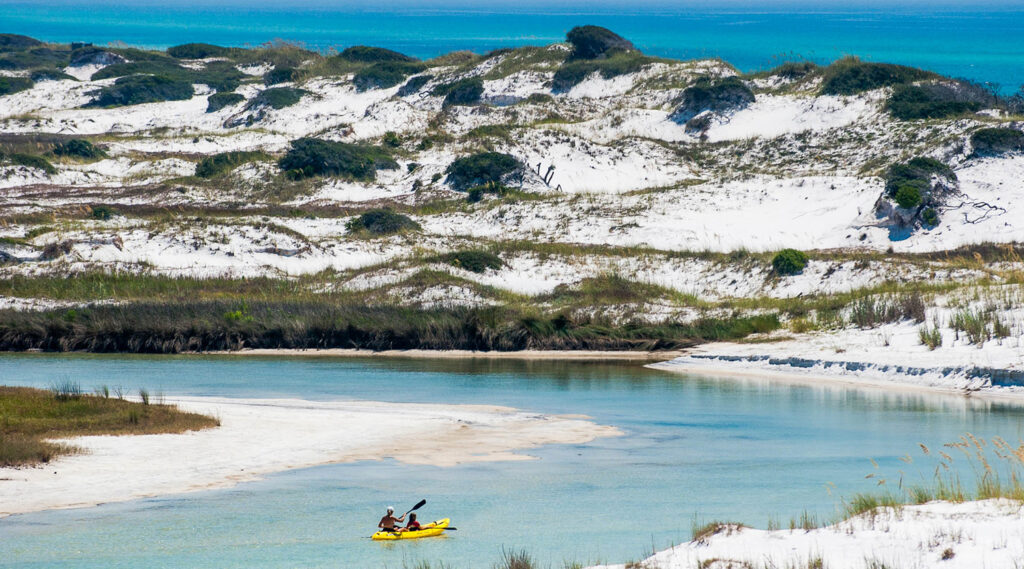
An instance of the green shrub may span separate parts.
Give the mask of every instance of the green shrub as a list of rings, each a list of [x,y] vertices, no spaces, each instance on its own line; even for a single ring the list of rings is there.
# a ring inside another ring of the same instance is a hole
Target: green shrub
[[[1016,151],[1024,151],[1024,131],[1011,128],[983,128],[976,131],[970,136],[974,155],[981,156],[993,156]]]
[[[775,272],[780,275],[794,275],[799,273],[805,268],[808,261],[806,254],[801,251],[793,249],[783,249],[776,254],[772,261],[772,265]]]
[[[17,34],[4,33],[0,35],[0,52],[25,50],[26,49],[43,45],[41,41],[31,37]]]
[[[386,146],[393,148],[398,148],[401,144],[401,140],[399,136],[393,131],[386,131],[382,138],[382,143]]]
[[[188,74],[192,71],[179,65],[176,61],[169,59],[164,60],[146,61],[135,61],[108,65],[97,71],[90,77],[92,81],[110,78],[125,77],[133,75],[157,75],[169,77],[180,78]]]
[[[61,142],[56,144],[52,152],[57,156],[84,159],[95,159],[102,158],[107,156],[106,152],[92,144],[90,141],[83,139],[71,139],[65,142]]]
[[[921,214],[921,219],[925,225],[934,227],[938,225],[939,221],[939,217],[937,211],[933,208],[925,208]]]
[[[819,66],[813,62],[807,61],[802,61],[796,62],[791,61],[782,63],[766,73],[770,76],[777,76],[792,80],[800,79],[818,70]]]
[[[949,166],[935,159],[927,157],[916,157],[905,163],[891,165],[887,170],[884,177],[886,183],[885,188],[887,195],[894,197],[899,188],[910,185],[916,187],[922,195],[930,189],[932,176],[937,175],[954,181],[958,178]]]
[[[217,57],[228,57],[232,54],[234,49],[205,43],[189,43],[167,48],[166,53],[170,56],[179,59],[203,59]]]
[[[916,208],[921,202],[921,192],[916,185],[910,184],[899,187],[894,196],[895,200],[900,207],[907,209]]]
[[[692,86],[684,90],[681,105],[672,113],[671,118],[680,123],[685,123],[697,115],[706,111],[723,112],[744,108],[755,100],[754,94],[745,83],[737,77],[730,77],[716,81],[706,78],[700,79]]]
[[[888,111],[896,118],[902,120],[929,119],[938,119],[956,116],[980,110],[982,106],[980,102],[971,100],[963,100],[952,88],[942,85],[901,85],[896,88],[889,98],[887,104]]]
[[[590,25],[573,27],[567,34],[566,39],[573,47],[572,58],[577,59],[594,59],[606,57],[615,53],[636,51],[632,43],[606,28]]]
[[[194,89],[190,82],[172,79],[160,76],[131,76],[119,78],[113,85],[105,87],[93,92],[96,98],[83,107],[108,107],[123,106],[165,101],[186,100],[194,97]]]
[[[110,65],[101,69],[92,75],[93,80],[116,77],[125,77],[135,75],[154,75],[192,84],[205,84],[217,91],[232,91],[237,88],[246,76],[241,72],[230,62],[221,61],[211,62],[202,69],[195,70],[183,67],[174,60],[166,58],[157,60],[135,61]]]
[[[0,96],[11,94],[30,89],[35,85],[32,79],[24,77],[16,77],[0,76]]]
[[[294,81],[297,76],[297,69],[290,67],[276,67],[264,75],[264,85],[269,86]]]
[[[479,77],[468,77],[453,82],[439,85],[432,90],[432,94],[436,96],[444,96],[443,106],[447,107],[455,105],[471,105],[479,102],[484,90],[483,85],[483,80]]]
[[[413,62],[417,61],[416,59],[392,50],[377,47],[363,46],[352,46],[342,51],[338,57],[348,61],[365,63],[392,62]]]
[[[638,72],[648,65],[657,61],[638,52],[615,53],[604,59],[594,60],[566,60],[554,74],[552,82],[552,91],[556,93],[565,92],[581,82],[597,71],[603,78],[608,79],[627,74]]]
[[[425,66],[421,63],[400,61],[383,61],[362,68],[353,75],[353,81],[358,91],[389,88],[399,84],[408,77],[424,70]]]
[[[42,157],[34,155],[18,153],[12,153],[8,154],[0,153],[0,161],[5,161],[15,165],[19,165],[27,167],[41,170],[48,174],[52,175],[57,173],[56,168],[48,161]]]
[[[204,178],[210,178],[230,171],[243,164],[253,161],[270,158],[266,153],[255,151],[234,151],[211,155],[201,160],[197,166],[195,175]]]
[[[419,92],[429,81],[433,79],[433,76],[429,75],[418,75],[413,77],[412,77],[398,90],[397,95],[401,97],[408,96]]]
[[[235,105],[245,100],[244,96],[240,94],[232,92],[219,92],[209,96],[207,101],[208,103],[206,112],[210,113],[218,111],[226,107]]]
[[[56,69],[38,69],[31,72],[29,76],[33,82],[71,80],[76,81],[78,80],[76,78],[61,71]]]
[[[476,273],[483,273],[488,269],[498,270],[504,266],[501,258],[494,254],[486,251],[478,250],[466,250],[446,254],[439,257],[447,264]]]
[[[97,205],[91,207],[91,216],[95,219],[105,221],[110,219],[114,216],[119,214],[117,211],[109,206],[103,205]]]
[[[385,209],[368,211],[349,221],[346,225],[347,230],[354,233],[366,232],[375,235],[385,235],[408,231],[415,231],[421,228],[419,224],[407,216]]]
[[[510,178],[521,174],[524,169],[523,164],[517,159],[510,155],[496,152],[484,152],[456,159],[446,170],[447,176],[447,183],[457,190],[462,190],[487,184],[502,184]]]
[[[834,63],[825,69],[825,78],[821,90],[822,94],[829,95],[852,95],[885,87],[909,83],[916,81],[937,77],[934,73],[910,67],[892,64],[863,62],[856,58],[844,58]]]
[[[22,51],[15,51],[4,53],[0,58],[0,69],[17,70],[26,70],[38,68],[62,68],[69,64],[70,52],[64,49],[55,49],[45,46],[41,46]]]
[[[263,90],[250,101],[246,106],[247,110],[256,109],[262,107],[269,107],[277,110],[289,107],[298,103],[308,92],[304,90],[290,87],[274,87]]]
[[[126,62],[125,58],[120,55],[104,49],[90,45],[73,49],[70,54],[69,63],[72,66],[99,65],[109,65],[122,63]]]
[[[368,181],[375,180],[377,169],[394,169],[399,166],[384,149],[367,145],[343,143],[310,138],[303,138],[292,142],[291,148],[279,162],[279,167],[294,179],[318,176],[343,176],[358,180]]]

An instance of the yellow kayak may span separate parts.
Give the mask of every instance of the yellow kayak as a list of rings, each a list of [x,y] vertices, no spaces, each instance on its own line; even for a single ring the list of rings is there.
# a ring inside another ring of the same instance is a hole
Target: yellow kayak
[[[377,531],[372,537],[373,540],[397,540],[414,539],[437,536],[444,533],[445,528],[449,526],[450,519],[446,518],[428,524],[422,525],[420,530],[413,531],[397,532]]]

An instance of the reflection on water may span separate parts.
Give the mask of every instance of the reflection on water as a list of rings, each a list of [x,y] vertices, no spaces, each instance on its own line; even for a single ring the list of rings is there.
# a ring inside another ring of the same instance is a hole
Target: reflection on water
[[[560,566],[563,560],[623,562],[688,538],[693,514],[709,519],[732,519],[763,527],[769,518],[785,521],[806,511],[826,519],[834,515],[840,496],[873,489],[871,458],[887,471],[908,470],[907,477],[931,475],[911,472],[899,459],[922,443],[935,447],[970,432],[983,437],[1022,438],[1021,409],[1011,404],[954,396],[833,386],[789,385],[765,380],[692,377],[643,368],[640,364],[501,360],[361,360],[357,359],[19,355],[0,357],[0,375],[6,383],[45,386],[62,377],[76,380],[86,389],[105,384],[184,394],[247,397],[353,398],[384,401],[501,404],[547,413],[579,413],[620,428],[626,435],[579,445],[545,447],[528,452],[541,460],[512,463],[486,463],[447,468],[402,465],[387,461],[325,466],[278,474],[237,488],[76,510],[18,516],[0,521],[0,566],[38,567],[397,567],[420,560],[445,561],[457,567],[489,567],[504,547],[526,547],[545,565]],[[386,503],[410,504],[427,497],[423,520],[450,516],[459,530],[445,539],[383,546],[366,540]]]

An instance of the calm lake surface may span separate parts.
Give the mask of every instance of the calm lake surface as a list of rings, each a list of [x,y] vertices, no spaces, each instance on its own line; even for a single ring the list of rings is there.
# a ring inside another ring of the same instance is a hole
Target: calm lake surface
[[[0,377],[5,384],[44,386],[70,378],[87,389],[106,384],[178,395],[245,397],[292,397],[319,400],[354,399],[405,402],[499,404],[545,413],[582,413],[623,430],[626,435],[576,446],[549,446],[529,452],[540,460],[438,468],[377,461],[325,466],[282,473],[239,487],[74,510],[37,513],[0,519],[0,567],[137,568],[224,568],[401,567],[421,561],[446,562],[457,568],[490,567],[504,548],[526,548],[545,566],[561,567],[563,562],[625,562],[688,539],[693,519],[729,519],[763,527],[773,518],[783,526],[806,511],[822,520],[834,516],[842,496],[873,489],[871,458],[879,462],[881,473],[917,480],[930,476],[933,463],[919,460],[909,466],[898,459],[908,453],[919,458],[918,442],[937,447],[966,433],[1015,441],[1024,437],[1024,411],[1019,407],[952,397],[690,377],[644,369],[635,364],[448,360],[373,360],[282,358],[0,355]],[[450,516],[459,529],[443,538],[385,545],[367,540],[387,503],[403,509],[426,497],[423,520]]]

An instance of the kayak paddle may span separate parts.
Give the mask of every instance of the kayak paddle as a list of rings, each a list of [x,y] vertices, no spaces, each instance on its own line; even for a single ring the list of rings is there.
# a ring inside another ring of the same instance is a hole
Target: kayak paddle
[[[426,504],[426,500],[422,498],[422,500],[418,502],[415,506],[406,512],[402,517],[409,514],[411,512],[416,510],[420,508]]]

